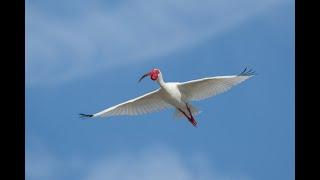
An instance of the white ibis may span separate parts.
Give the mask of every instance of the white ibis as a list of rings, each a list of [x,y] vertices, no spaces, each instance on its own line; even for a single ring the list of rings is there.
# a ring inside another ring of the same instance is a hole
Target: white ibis
[[[135,98],[93,114],[79,114],[83,117],[103,117],[121,115],[138,115],[161,110],[167,108],[175,108],[176,112],[175,113],[177,117],[185,117],[197,128],[197,122],[193,117],[199,113],[197,109],[190,104],[190,101],[195,101],[207,98],[229,90],[231,87],[240,83],[256,74],[254,71],[245,69],[241,73],[237,75],[208,77],[200,79],[183,82],[164,82],[161,71],[158,69],[153,69],[149,72],[143,75],[139,80],[139,83],[144,77],[150,76],[151,80],[155,81],[159,84],[160,88],[136,98]]]

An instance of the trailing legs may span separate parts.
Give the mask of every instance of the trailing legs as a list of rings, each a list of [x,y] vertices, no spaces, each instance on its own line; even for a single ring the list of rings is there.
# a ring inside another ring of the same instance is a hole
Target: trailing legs
[[[179,108],[177,109],[182,113],[183,113],[185,117],[189,120],[190,124],[191,122],[193,126],[197,127],[197,123],[192,114],[190,109],[188,105],[188,103],[186,103],[186,106],[189,113],[190,117],[182,110]]]

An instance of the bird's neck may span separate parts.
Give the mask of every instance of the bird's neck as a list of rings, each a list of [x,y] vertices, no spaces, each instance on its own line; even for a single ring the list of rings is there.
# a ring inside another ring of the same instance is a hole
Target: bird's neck
[[[165,83],[163,79],[162,75],[157,78],[157,83],[161,86],[159,87],[163,87],[165,84]]]

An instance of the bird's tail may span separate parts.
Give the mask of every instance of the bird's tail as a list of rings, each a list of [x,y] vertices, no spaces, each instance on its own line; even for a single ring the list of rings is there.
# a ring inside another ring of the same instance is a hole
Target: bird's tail
[[[91,114],[84,114],[80,113],[79,116],[80,114],[80,118],[89,118],[94,116]]]

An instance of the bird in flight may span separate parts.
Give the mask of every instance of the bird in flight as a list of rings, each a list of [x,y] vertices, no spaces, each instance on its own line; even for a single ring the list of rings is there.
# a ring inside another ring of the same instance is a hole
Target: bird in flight
[[[136,98],[127,101],[93,114],[80,114],[80,116],[85,118],[104,117],[122,115],[138,115],[158,111],[167,108],[175,108],[175,113],[176,117],[185,117],[193,126],[197,127],[197,122],[194,117],[200,112],[189,102],[205,99],[216,95],[223,92],[255,75],[255,72],[251,69],[248,71],[246,67],[239,75],[221,76],[209,77],[183,82],[165,82],[160,69],[153,68],[150,72],[144,74],[139,80],[139,83],[144,78],[150,76],[151,79],[159,84],[160,88]]]

